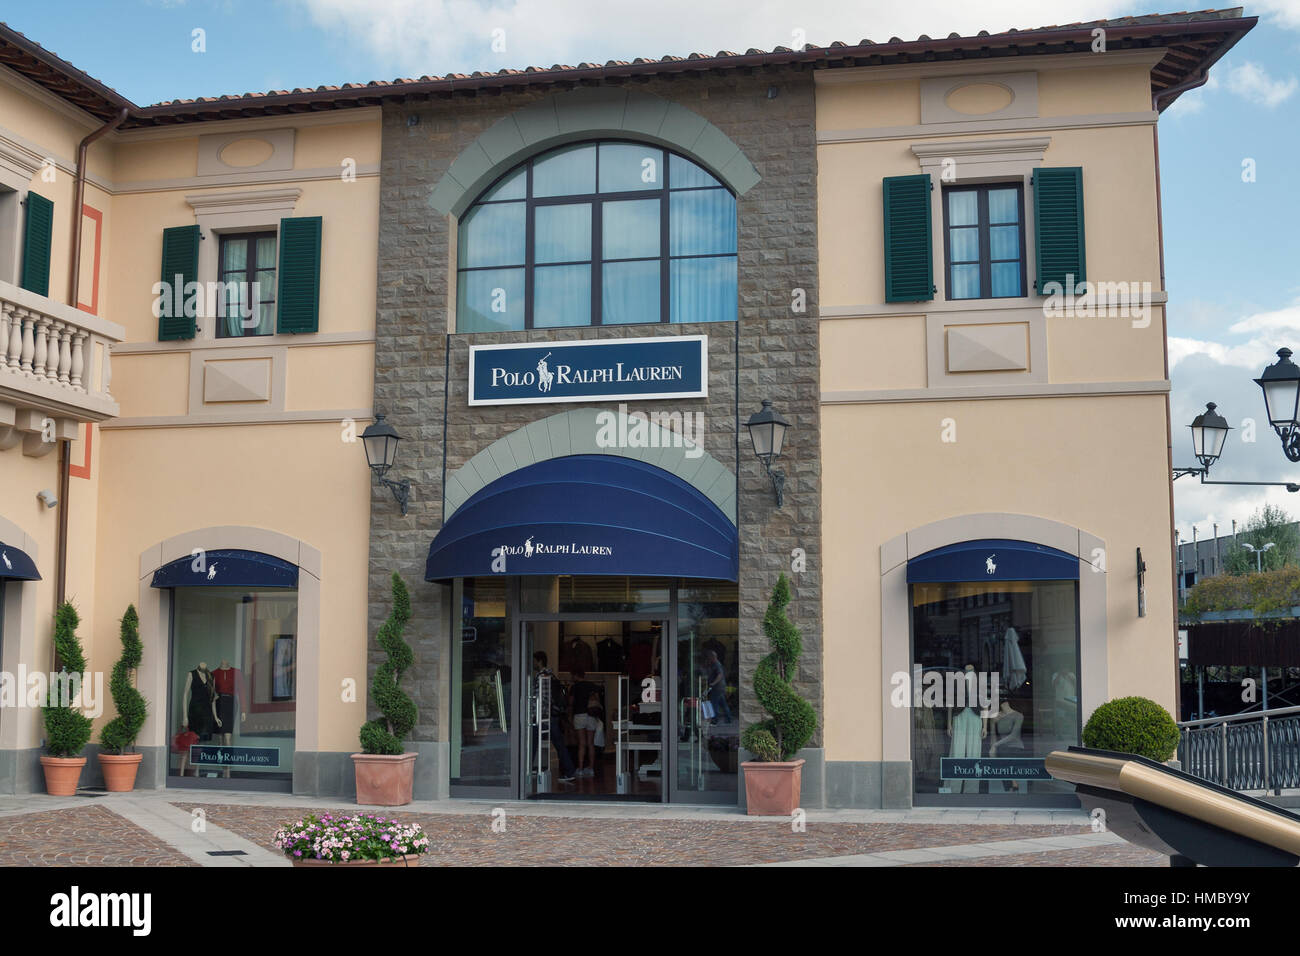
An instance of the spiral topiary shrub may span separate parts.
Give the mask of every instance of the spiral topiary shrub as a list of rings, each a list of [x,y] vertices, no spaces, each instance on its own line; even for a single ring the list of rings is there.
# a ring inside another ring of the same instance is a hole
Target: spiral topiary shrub
[[[1125,697],[1108,701],[1097,708],[1089,718],[1083,730],[1082,740],[1085,747],[1139,755],[1160,762],[1168,761],[1176,750],[1181,735],[1171,715],[1160,705],[1144,697]]]
[[[141,664],[143,648],[138,631],[138,617],[134,606],[130,605],[121,620],[120,635],[123,651],[111,673],[109,686],[118,716],[106,724],[100,732],[100,742],[105,752],[120,755],[133,746],[146,718],[147,710],[145,698],[133,685],[131,675]]]
[[[754,679],[755,696],[771,717],[747,726],[741,737],[741,746],[753,754],[756,760],[765,762],[788,761],[810,740],[817,727],[816,715],[811,705],[795,692],[787,675],[792,675],[802,651],[801,633],[789,619],[785,610],[791,599],[789,583],[782,573],[772,592],[772,597],[763,619],[763,629],[774,650],[757,664]]]
[[[363,754],[400,755],[404,752],[404,739],[414,726],[417,718],[417,708],[411,698],[400,689],[399,683],[404,672],[412,666],[414,659],[412,648],[402,639],[402,633],[411,616],[409,592],[400,576],[395,571],[392,575],[393,606],[389,616],[377,633],[377,641],[387,655],[387,660],[379,665],[371,685],[371,697],[382,716],[363,725],[360,730],[360,742]]]
[[[47,752],[51,757],[69,758],[79,756],[90,739],[92,731],[92,720],[73,707],[74,683],[70,678],[74,676],[79,683],[85,672],[86,664],[83,650],[76,634],[80,619],[71,603],[65,602],[58,607],[55,619],[54,645],[61,672],[51,684],[47,705],[43,708]]]

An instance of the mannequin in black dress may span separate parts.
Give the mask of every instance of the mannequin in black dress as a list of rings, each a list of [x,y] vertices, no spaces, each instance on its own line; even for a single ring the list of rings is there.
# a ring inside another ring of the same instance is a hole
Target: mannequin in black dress
[[[182,699],[182,711],[185,716],[187,729],[196,734],[201,742],[209,741],[219,724],[216,712],[216,696],[214,690],[214,679],[206,662],[199,662],[196,668],[187,674]],[[181,775],[185,774],[188,754],[183,752],[181,762]]]

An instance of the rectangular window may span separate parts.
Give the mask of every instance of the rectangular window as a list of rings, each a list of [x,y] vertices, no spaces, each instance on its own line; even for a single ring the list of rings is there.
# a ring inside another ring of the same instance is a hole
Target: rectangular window
[[[217,338],[269,335],[274,331],[277,263],[277,237],[275,232],[224,235],[220,238],[219,275],[222,289],[218,306]]]
[[[990,184],[975,186],[951,187],[944,189],[944,224],[948,300],[1015,297],[1025,297],[1025,273],[1023,187],[1019,184]]]

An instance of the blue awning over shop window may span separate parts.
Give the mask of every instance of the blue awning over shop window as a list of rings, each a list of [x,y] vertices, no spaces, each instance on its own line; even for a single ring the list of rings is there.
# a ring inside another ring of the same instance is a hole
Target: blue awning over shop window
[[[37,570],[33,559],[23,550],[0,542],[0,579],[21,580],[41,580],[41,576]]]
[[[474,493],[450,518],[432,542],[426,568],[426,581],[497,575],[589,575],[671,576],[737,580],[738,544],[736,527],[708,497],[673,474],[636,460],[606,455],[575,455],[547,460],[507,474]]]
[[[263,553],[243,550],[223,549],[204,552],[201,556],[186,556],[173,561],[155,571],[151,584],[156,588],[203,586],[265,588],[296,588],[298,581],[298,569],[295,565]]]
[[[909,561],[907,568],[908,583],[992,581],[1076,580],[1079,576],[1079,558],[1056,549],[1028,542],[1008,539],[981,539],[953,544],[927,552]]]

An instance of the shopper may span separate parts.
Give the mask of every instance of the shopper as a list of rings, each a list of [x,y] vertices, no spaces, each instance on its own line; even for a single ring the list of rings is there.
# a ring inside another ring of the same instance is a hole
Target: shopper
[[[574,726],[579,738],[578,747],[577,776],[582,777],[594,776],[597,768],[595,741],[597,730],[603,728],[604,715],[598,686],[586,681],[586,671],[581,667],[575,667],[573,672],[574,682],[571,694],[571,704]]]
[[[730,723],[733,718],[727,701],[725,672],[717,655],[713,650],[706,650],[705,655],[705,661],[704,668],[708,699],[713,706],[716,717],[720,717],[725,722]]]

